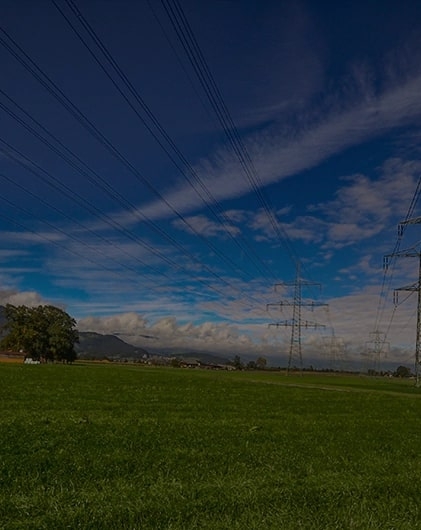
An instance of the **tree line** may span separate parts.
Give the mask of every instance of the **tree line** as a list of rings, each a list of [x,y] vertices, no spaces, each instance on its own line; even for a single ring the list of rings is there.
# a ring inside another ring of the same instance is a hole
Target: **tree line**
[[[76,358],[75,344],[80,340],[76,326],[76,321],[63,310],[51,305],[40,305],[36,307],[18,306],[7,304],[4,310],[5,322],[2,327],[2,337],[0,341],[0,348],[7,350],[21,351],[35,360],[73,362]]]
[[[244,364],[241,359],[239,355],[236,355],[233,360],[230,364],[238,370],[248,369],[249,370],[264,370],[267,366],[267,362],[266,358],[260,356],[254,361],[252,360]]]

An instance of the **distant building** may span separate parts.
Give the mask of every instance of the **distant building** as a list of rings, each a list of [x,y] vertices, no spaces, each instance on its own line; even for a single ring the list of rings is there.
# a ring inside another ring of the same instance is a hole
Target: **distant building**
[[[26,353],[21,351],[22,352],[10,351],[0,351],[0,362],[13,362],[22,363],[25,361]]]

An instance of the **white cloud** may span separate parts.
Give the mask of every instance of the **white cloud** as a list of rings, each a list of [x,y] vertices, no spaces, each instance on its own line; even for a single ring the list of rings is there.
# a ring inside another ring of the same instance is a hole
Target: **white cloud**
[[[228,234],[235,235],[239,234],[240,229],[232,224],[227,224],[224,219],[220,222],[212,221],[204,215],[193,216],[185,217],[187,224],[179,219],[173,221],[173,225],[179,229],[186,230],[190,232],[202,235],[208,237],[213,237],[217,235],[221,235],[228,238]]]
[[[368,100],[364,97],[341,111],[331,111],[303,128],[291,138],[282,134],[277,135],[266,132],[249,139],[246,143],[262,184],[267,185],[284,179],[316,166],[334,154],[402,126],[414,123],[421,116],[421,76],[415,76],[398,86],[394,86],[379,95]],[[197,164],[195,169],[215,198],[219,201],[244,195],[250,191],[250,184],[243,174],[240,165],[229,149],[221,149],[211,157]],[[167,192],[165,197],[178,211],[187,212],[202,206],[194,190],[180,181],[173,189]],[[167,217],[172,215],[169,209],[159,201],[142,206],[142,212],[152,219]]]
[[[134,312],[130,312],[122,314],[109,316],[105,317],[91,316],[78,320],[78,329],[81,331],[93,331],[105,334],[120,334],[122,333],[127,336],[142,334],[147,328],[147,321],[144,316]]]
[[[3,260],[7,260],[16,258],[29,255],[29,253],[27,250],[17,249],[1,249],[0,252],[0,258]]]
[[[398,221],[405,217],[407,208],[410,203],[415,190],[421,165],[418,161],[404,161],[397,159],[390,159],[385,161],[377,176],[372,178],[362,174],[342,177],[343,184],[336,192],[333,200],[308,206],[310,215],[299,216],[287,222],[282,219],[291,212],[288,207],[277,213],[280,226],[285,230],[291,240],[298,240],[312,244],[319,243],[324,250],[339,249],[376,236],[386,229],[394,228]],[[247,226],[254,232],[258,241],[276,241],[276,235],[264,209],[246,212],[241,209],[236,217],[236,210],[231,210],[231,219],[240,223],[242,227]],[[223,230],[222,226],[215,223],[203,215],[199,215],[190,218],[200,232],[210,235],[215,235]],[[240,228],[233,225],[232,232]]]
[[[7,304],[16,305],[14,306],[25,305],[31,307],[35,307],[41,305],[52,303],[47,301],[38,293],[34,291],[21,291],[9,290],[0,290],[0,305],[4,306]]]
[[[0,233],[0,239],[3,244],[12,244],[21,243],[27,245],[41,245],[59,243],[66,240],[67,236],[63,233],[55,231],[50,231],[36,230],[34,227],[34,231],[5,231]]]
[[[365,278],[370,277],[377,279],[381,277],[382,273],[382,268],[377,255],[366,254],[361,257],[357,262],[353,264],[343,268],[338,271],[341,274],[345,274],[353,278],[358,277],[362,277],[359,275],[364,274]]]
[[[408,161],[404,162],[398,159],[389,159],[379,170],[380,175],[373,178],[360,174],[342,178],[343,184],[336,192],[333,200],[308,206],[308,210],[312,215],[298,216],[291,221],[283,224],[291,240],[300,240],[306,243],[320,243],[320,247],[331,255],[331,251],[354,245],[359,242],[372,238],[387,230],[391,241],[397,233],[397,225],[399,221],[404,219],[409,205],[415,192],[421,168],[421,164],[417,161]],[[252,226],[258,230],[262,230],[269,238],[272,233],[268,222],[263,215],[259,213]]]

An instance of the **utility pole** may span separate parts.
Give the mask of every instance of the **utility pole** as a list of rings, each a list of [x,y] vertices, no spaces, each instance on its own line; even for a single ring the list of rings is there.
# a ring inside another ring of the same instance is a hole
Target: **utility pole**
[[[394,297],[395,305],[397,305],[397,295],[399,291],[418,292],[417,303],[417,314],[416,335],[415,358],[415,369],[416,385],[417,387],[421,386],[420,376],[421,376],[420,356],[421,344],[421,250],[415,246],[414,247],[385,256],[384,261],[386,269],[391,258],[400,257],[414,257],[418,258],[418,280],[412,284],[401,287],[394,290]],[[398,233],[401,238],[402,236],[406,225],[411,224],[421,224],[421,217],[418,217],[401,222],[398,226]]]
[[[386,341],[385,333],[376,330],[369,333],[370,340],[366,341],[366,350],[367,360],[373,360],[373,367],[374,371],[378,372],[380,365],[380,359],[384,353],[386,356],[386,350],[388,350],[390,343]]]
[[[302,296],[302,288],[314,285],[321,285],[314,282],[307,281],[302,279],[300,273],[300,265],[297,263],[296,272],[296,277],[294,282],[284,282],[275,284],[275,291],[279,287],[294,287],[294,294],[293,301],[286,300],[275,303],[267,304],[267,310],[271,307],[278,307],[282,310],[283,307],[292,307],[292,318],[274,323],[269,324],[269,326],[282,327],[291,327],[291,333],[289,355],[287,374],[290,371],[293,360],[297,358],[299,365],[299,369],[303,370],[302,353],[302,329],[325,327],[325,325],[302,319],[302,307],[308,307],[312,310],[316,307],[329,305],[312,301],[303,301]]]

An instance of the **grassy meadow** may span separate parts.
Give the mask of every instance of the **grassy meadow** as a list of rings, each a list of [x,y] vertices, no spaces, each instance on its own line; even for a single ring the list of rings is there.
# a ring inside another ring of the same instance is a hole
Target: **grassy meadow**
[[[75,364],[41,366],[0,364],[0,529],[8,529],[118,529],[244,529],[421,529],[421,392],[411,381],[308,374],[296,377],[274,372],[225,372],[133,366]]]

